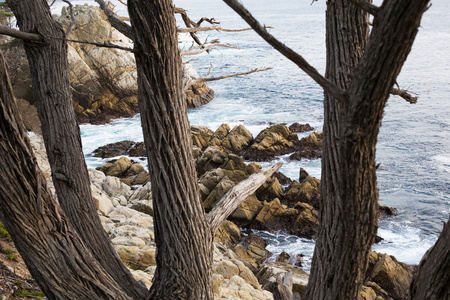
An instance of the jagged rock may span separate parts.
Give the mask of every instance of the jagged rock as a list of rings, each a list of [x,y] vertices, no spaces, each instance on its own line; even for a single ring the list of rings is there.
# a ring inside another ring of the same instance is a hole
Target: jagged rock
[[[188,87],[185,91],[187,106],[189,108],[196,108],[203,104],[210,102],[214,97],[214,91],[211,89],[203,82],[194,83],[194,84],[190,83],[200,78],[200,77],[191,64],[187,63],[183,63],[183,84]]]
[[[203,150],[204,149],[206,149],[209,144],[209,142],[214,133],[213,131],[205,126],[196,126],[192,125],[191,128],[191,134],[193,142],[193,145],[198,147]]]
[[[270,291],[275,292],[276,284],[276,279],[278,274],[284,274],[288,272],[292,273],[293,284],[292,291],[293,293],[297,293],[302,297],[304,293],[309,279],[309,275],[304,271],[302,269],[293,267],[285,263],[268,261],[263,265],[261,267],[256,274],[256,276],[261,285],[263,289],[266,289]]]
[[[231,248],[233,248],[233,245],[237,243],[241,240],[242,236],[242,234],[238,226],[236,226],[233,222],[226,220],[225,220],[217,230],[214,235],[214,240],[217,242],[222,243],[226,245]]]
[[[127,157],[120,157],[119,159],[109,162],[103,166],[96,168],[103,172],[108,176],[114,176],[120,178],[120,181],[130,186],[135,185],[139,185],[147,183],[149,179],[149,175],[147,171],[141,166],[137,164],[133,164]]]
[[[304,124],[294,123],[288,127],[291,132],[295,133],[299,133],[303,132],[312,131],[315,129],[308,124]]]
[[[298,138],[296,134],[294,134],[284,125],[279,124],[270,127],[260,132],[254,141],[244,154],[244,158],[248,160],[259,161],[268,161],[273,160],[275,156],[280,155],[286,154],[295,150],[295,146],[298,142]]]
[[[260,186],[256,192],[256,196],[262,201],[270,201],[276,198],[280,198],[282,197],[284,192],[282,187],[277,178],[273,177],[272,177],[264,183],[264,184]]]
[[[227,176],[224,176],[221,181],[217,184],[211,192],[203,202],[203,206],[206,212],[209,212],[222,198],[231,188],[235,186],[234,182],[230,180]]]
[[[258,266],[262,263],[269,257],[273,254],[266,249],[268,242],[262,238],[255,234],[251,233],[244,239],[242,245],[243,249],[248,258],[254,261]]]
[[[106,174],[104,175],[111,176],[119,177],[121,176],[131,167],[132,163],[127,157],[122,157],[118,159],[108,163],[101,167],[97,167],[97,170],[99,170]]]
[[[108,122],[113,118],[134,116],[139,110],[137,96],[137,73],[133,53],[111,48],[104,48],[93,45],[68,42],[68,48],[69,74],[74,108],[79,122],[101,123]],[[111,26],[102,10],[98,7],[86,5],[74,5],[73,14],[77,23],[71,33],[70,39],[101,43],[110,43],[125,47],[132,48],[132,41]],[[12,82],[16,97],[25,99],[32,104],[34,103],[28,63],[21,44],[11,42],[10,51],[8,62],[12,62],[11,67],[13,73]],[[204,82],[189,84],[194,79],[198,79],[198,75],[189,63],[183,65],[183,78],[186,88],[186,100],[189,108],[195,107],[208,102],[213,98],[214,93]],[[71,18],[68,8],[62,8],[61,16],[57,19],[63,26],[65,30],[71,22]]]
[[[300,140],[298,144],[296,152],[289,157],[292,160],[300,160],[303,158],[311,159],[320,158],[322,155],[323,133],[313,132],[308,136]]]
[[[237,208],[229,218],[231,220],[237,224],[244,227],[251,223],[259,212],[263,206],[262,204],[255,195],[251,195]]]
[[[250,228],[271,231],[275,231],[282,230],[291,234],[307,238],[313,238],[316,236],[318,228],[317,211],[308,204],[299,202],[294,208],[289,208],[285,205],[281,204],[280,200],[277,198],[270,202],[264,201],[264,205],[252,223],[248,227]]]
[[[315,209],[319,209],[320,189],[320,180],[308,175],[301,183],[294,181],[286,190],[285,196],[284,196],[283,200],[287,202],[288,204],[292,205],[298,202],[303,202],[312,205]]]
[[[374,283],[390,297],[395,300],[406,299],[408,295],[409,287],[412,279],[415,272],[415,268],[404,263],[399,262],[392,256],[372,251],[369,257],[369,265],[366,274],[367,281]],[[379,292],[375,290],[379,296]]]
[[[277,262],[288,263],[288,262],[291,257],[289,254],[283,251],[279,254],[279,255],[277,259]]]

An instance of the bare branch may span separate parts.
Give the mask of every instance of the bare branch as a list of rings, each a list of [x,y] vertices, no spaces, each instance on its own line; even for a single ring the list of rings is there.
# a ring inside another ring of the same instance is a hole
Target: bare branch
[[[57,0],[53,0],[53,1],[49,6],[49,7],[53,6],[56,1]]]
[[[188,16],[185,10],[184,9],[175,7],[174,9],[176,14],[177,13],[181,14],[183,20],[187,28],[196,27],[198,27],[197,23],[193,22]],[[190,35],[196,44],[197,43],[198,45],[202,45],[201,41],[199,39],[195,33],[196,32],[190,32]]]
[[[182,33],[189,33],[203,31],[211,31],[213,30],[227,32],[239,32],[252,30],[252,28],[236,29],[226,29],[221,27],[217,25],[213,25],[215,26],[204,27],[184,28],[177,28],[177,32]],[[268,26],[264,26],[264,28],[274,28],[269,26]]]
[[[207,82],[220,80],[233,77],[246,75],[254,73],[261,72],[273,69],[271,68],[259,69],[257,68],[250,71],[241,73],[237,73],[229,75],[219,76],[221,77],[207,78],[202,78],[193,80],[189,83],[194,84],[201,82]]]
[[[234,10],[266,41],[278,51],[298,66],[315,81],[328,93],[338,100],[340,104],[344,104],[348,101],[346,92],[335,84],[325,78],[313,67],[300,55],[282,43],[269,33],[251,14],[245,7],[236,0],[224,0],[224,2],[230,6]]]
[[[226,193],[223,197],[207,215],[206,218],[212,231],[214,233],[221,224],[240,204],[257,190],[272,174],[281,168],[282,163],[277,163],[254,173],[247,179],[241,182]]]
[[[65,33],[66,38],[69,38],[71,33],[73,29],[76,24],[76,21],[74,15],[73,6],[71,2],[67,0],[61,0],[64,2],[68,4],[69,5],[69,9],[71,20],[71,22],[68,28],[67,27],[66,35]]]
[[[201,44],[200,46],[192,47],[187,51],[181,53],[181,56],[197,55],[207,51],[215,47],[222,47],[227,48],[240,49],[240,48],[234,45],[230,44],[219,44],[215,43],[207,46],[204,45],[206,44]],[[199,48],[201,48],[201,50],[195,51],[190,51]]]
[[[350,2],[357,6],[361,9],[371,14],[371,15],[376,16],[378,13],[380,9],[380,8],[375,5],[374,5],[366,0],[350,0]]]
[[[401,97],[405,100],[411,104],[416,104],[418,100],[418,97],[413,97],[409,91],[397,88],[392,88],[390,92],[392,95],[396,95]]]
[[[112,26],[118,30],[120,32],[129,38],[134,41],[134,38],[133,31],[130,25],[129,25],[123,21],[107,6],[103,0],[95,0],[99,5],[102,10],[103,10]]]
[[[44,39],[41,35],[32,33],[23,32],[15,29],[9,28],[10,27],[4,25],[0,25],[0,34],[6,35],[26,41],[33,42],[42,42],[45,40]]]
[[[126,6],[127,6],[127,3],[123,2],[122,0],[118,0],[120,3]]]
[[[64,40],[68,42],[70,42],[86,44],[94,45],[99,47],[117,49],[122,50],[130,52],[134,52],[136,51],[132,48],[124,47],[117,45],[109,43],[100,43],[88,41],[78,40],[74,40],[65,38],[61,38],[50,36],[46,36],[49,38],[57,39],[60,40]]]

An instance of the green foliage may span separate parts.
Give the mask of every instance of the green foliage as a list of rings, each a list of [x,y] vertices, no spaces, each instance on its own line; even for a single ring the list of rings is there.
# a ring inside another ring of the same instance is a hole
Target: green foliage
[[[5,228],[3,223],[0,222],[0,236],[2,236],[6,237],[8,241],[11,241],[11,237]]]
[[[11,254],[9,254],[8,257],[9,260],[13,261],[17,261],[17,257],[15,255]]]
[[[18,296],[21,297],[25,298],[32,297],[39,297],[44,298],[45,296],[43,292],[37,291],[33,292],[29,292],[24,289],[19,289],[18,292]]]
[[[5,249],[4,252],[6,254],[14,254],[16,251]]]

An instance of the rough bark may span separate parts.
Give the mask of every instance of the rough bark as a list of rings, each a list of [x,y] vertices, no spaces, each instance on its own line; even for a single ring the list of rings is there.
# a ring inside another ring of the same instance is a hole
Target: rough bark
[[[48,189],[46,180],[38,166],[14,99],[9,81],[3,56],[0,51],[0,217],[25,261],[30,272],[37,281],[43,291],[49,299],[65,299],[69,300],[78,299],[130,299],[98,263],[93,257],[71,225],[68,219]]]
[[[144,298],[147,290],[135,281],[128,269],[123,265],[102,227],[92,198],[88,174],[82,150],[80,134],[73,108],[72,99],[69,83],[69,69],[67,57],[67,46],[64,32],[59,24],[51,16],[47,2],[43,0],[32,0],[28,1],[10,0],[8,2],[16,17],[21,31],[40,34],[45,40],[41,43],[25,42],[24,45],[29,62],[32,80],[32,84],[42,128],[43,136],[52,173],[52,177],[60,205],[67,215],[72,225],[96,258],[105,269],[130,296],[136,298]]]
[[[192,143],[190,139],[189,126],[181,76],[181,57],[179,53],[173,5],[170,0],[147,1],[129,0],[128,5],[131,23],[134,31],[139,90],[138,94],[145,145],[147,150],[154,205],[155,240],[157,247],[157,268],[148,299],[212,299],[212,273],[211,269],[213,250],[212,233],[207,223],[199,196],[196,172],[192,155]]]
[[[443,230],[437,242],[424,256],[421,261],[416,275],[411,285],[410,294],[410,299],[415,300],[427,300],[450,299],[450,222],[447,222],[444,226]]]
[[[374,20],[374,26],[364,53],[354,70],[350,70],[352,82],[348,85],[347,92],[349,99],[347,107],[339,107],[333,99],[327,99],[325,103],[324,148],[322,178],[322,199],[320,220],[321,224],[314,254],[310,279],[304,299],[356,299],[362,285],[369,251],[374,240],[377,227],[378,197],[375,158],[375,147],[385,105],[396,78],[411,48],[423,13],[429,1],[398,0],[400,1],[385,1]],[[334,40],[327,39],[327,48],[334,49],[327,54],[331,60],[327,64],[329,68],[336,68],[333,74],[339,71],[336,81],[342,83],[342,75],[346,72],[345,65],[330,63],[342,57],[347,49],[331,44],[340,41],[343,34],[350,30],[359,30],[360,27],[348,27],[348,23],[338,31],[339,27],[327,23],[335,36]],[[340,14],[350,13],[351,9],[344,1],[328,1],[328,13],[335,9],[336,21],[342,22]],[[343,17],[344,22],[350,19]]]

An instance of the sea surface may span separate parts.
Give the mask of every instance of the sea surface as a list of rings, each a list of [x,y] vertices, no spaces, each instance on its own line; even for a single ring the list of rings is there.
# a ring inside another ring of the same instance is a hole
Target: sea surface
[[[398,260],[411,264],[418,264],[423,255],[436,241],[444,222],[449,219],[450,205],[450,20],[448,16],[450,5],[449,0],[434,0],[429,10],[425,14],[416,41],[398,80],[399,86],[419,95],[419,103],[412,105],[398,97],[392,96],[386,107],[377,147],[378,183],[380,194],[380,204],[395,207],[398,211],[398,215],[380,220],[378,233],[384,240],[373,247],[373,250],[394,255]],[[214,31],[200,34],[203,40],[220,39],[221,42],[234,44],[241,49],[222,48],[213,50],[210,54],[188,57],[201,76],[205,76],[212,63],[211,77],[269,67],[273,70],[208,83],[217,95],[213,101],[197,109],[187,110],[191,124],[205,125],[214,130],[223,123],[233,125],[244,124],[255,136],[263,129],[274,123],[310,123],[318,132],[322,131],[323,115],[323,90],[293,64],[275,51],[253,32],[227,33]],[[274,1],[262,0],[242,0],[243,4],[264,24],[273,27],[270,32],[287,45],[302,55],[323,74],[325,66],[325,1],[297,0]],[[90,168],[105,162],[92,156],[91,152],[99,146],[125,139],[143,141],[139,116],[132,118],[116,120],[109,124],[96,126],[87,124],[81,126],[84,151]],[[197,20],[203,17],[213,17],[225,28],[235,29],[248,27],[238,16],[221,1],[201,0],[175,0],[175,5],[186,9],[192,19]],[[293,255],[303,253],[307,271],[314,248],[314,241],[280,233],[258,232],[270,241],[269,250],[276,254],[285,251]],[[286,155],[274,160],[285,162],[281,172],[298,181],[300,167],[304,168],[312,175],[320,179],[321,167],[320,159],[289,162]],[[190,48],[191,42],[187,35],[180,35],[180,48],[185,49]],[[117,2],[117,8],[121,14],[126,14],[126,8]],[[72,1],[77,4],[87,1]]]

